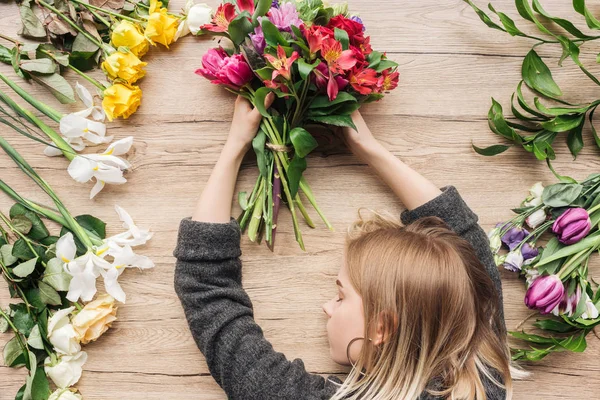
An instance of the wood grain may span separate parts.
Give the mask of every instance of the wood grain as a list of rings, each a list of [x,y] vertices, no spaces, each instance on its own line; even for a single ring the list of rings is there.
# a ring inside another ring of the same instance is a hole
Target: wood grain
[[[90,355],[78,387],[87,399],[208,399],[222,399],[226,397],[211,377],[204,360],[192,338],[173,287],[174,250],[180,218],[190,215],[223,145],[231,118],[233,97],[193,74],[203,53],[217,40],[188,37],[173,45],[171,51],[155,48],[146,56],[148,74],[140,84],[145,95],[139,111],[128,120],[111,123],[108,130],[118,138],[134,135],[134,150],[128,157],[133,165],[126,185],[108,187],[93,201],[88,200],[91,185],[74,183],[65,171],[68,164],[64,158],[48,158],[42,154],[43,147],[3,127],[0,131],[47,180],[74,214],[91,213],[108,222],[108,235],[119,232],[119,223],[113,208],[116,203],[130,212],[138,225],[151,228],[156,235],[141,252],[155,260],[156,268],[142,273],[128,269],[121,281],[129,301],[119,309],[119,319],[101,340],[85,347]],[[553,177],[544,165],[517,148],[493,159],[480,157],[469,148],[472,141],[482,146],[499,142],[487,127],[486,114],[493,96],[506,108],[518,82],[522,57],[533,43],[485,27],[471,9],[460,0],[382,1],[350,0],[350,8],[359,12],[368,28],[375,49],[387,51],[390,58],[400,63],[401,79],[399,89],[379,103],[366,106],[362,112],[373,131],[389,150],[441,186],[454,184],[479,216],[484,229],[510,216],[509,208],[518,204],[536,181],[553,182]],[[319,306],[334,295],[335,276],[338,272],[345,228],[353,221],[359,206],[399,213],[403,207],[372,171],[341,147],[311,154],[306,174],[319,203],[336,230],[330,233],[320,222],[314,230],[302,225],[307,252],[302,252],[295,243],[289,212],[281,213],[275,254],[243,238],[244,284],[254,304],[256,319],[273,345],[290,359],[302,358],[311,373],[344,375],[348,370],[329,360],[324,313]],[[539,363],[526,366],[533,376],[516,384],[516,399],[594,399],[600,391],[600,341],[591,335],[585,354],[556,354]],[[585,130],[586,146],[574,164],[565,144],[559,144],[556,170],[579,179],[600,168],[599,152]],[[597,99],[597,88],[568,61],[553,74],[568,98],[575,102]],[[523,304],[524,285],[513,273],[502,271],[507,325],[511,330],[530,313]],[[0,156],[0,177],[28,199],[49,202],[6,156]],[[0,400],[12,399],[25,378],[25,371],[0,366]],[[17,5],[0,3],[0,32],[14,36],[19,28]],[[237,190],[250,190],[258,171],[250,153],[242,165]],[[549,13],[575,19],[586,33],[585,23],[572,12],[570,2],[549,0],[542,2]],[[32,94],[65,113],[79,109],[81,105],[61,105],[41,87],[23,83]],[[536,32],[519,18],[511,0],[496,0],[495,7],[513,17],[525,32]],[[538,51],[554,66],[561,50],[551,47]],[[593,72],[598,72],[592,48],[583,59]],[[0,306],[12,301],[5,287],[0,288]],[[600,281],[600,266],[596,257],[590,271]],[[0,208],[6,212],[13,202],[1,195]],[[171,10],[182,7],[184,0],[172,0]],[[9,66],[0,65],[0,71],[15,77]],[[9,339],[9,335],[0,335],[0,347]],[[598,15],[600,5],[589,6]],[[74,83],[78,77],[68,74],[68,79]]]

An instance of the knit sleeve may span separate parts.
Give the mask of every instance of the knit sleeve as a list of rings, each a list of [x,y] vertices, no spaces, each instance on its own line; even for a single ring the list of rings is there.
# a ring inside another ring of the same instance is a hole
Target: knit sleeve
[[[176,258],[174,283],[176,292],[181,302],[193,338],[206,359],[211,374],[231,400],[286,399],[298,398],[307,399],[329,399],[335,391],[335,385],[321,376],[308,373],[301,359],[289,361],[266,340],[260,327],[254,320],[252,303],[242,284],[242,270],[240,240],[241,234],[238,222],[232,217],[228,223],[212,223],[196,221],[187,216],[180,221],[177,244],[173,254]]]

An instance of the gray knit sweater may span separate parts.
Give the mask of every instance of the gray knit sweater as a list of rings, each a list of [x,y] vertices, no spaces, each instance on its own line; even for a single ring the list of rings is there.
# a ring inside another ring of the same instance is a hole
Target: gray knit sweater
[[[241,234],[238,222],[232,217],[229,223],[212,223],[195,221],[187,217],[180,221],[177,245],[173,253],[177,259],[174,282],[176,292],[181,302],[194,340],[205,357],[211,374],[231,400],[306,399],[329,399],[339,387],[332,382],[342,383],[336,376],[330,376],[326,379],[321,376],[307,372],[301,359],[290,361],[281,353],[274,350],[253,318],[253,306],[248,295],[242,286],[242,270],[240,240]],[[446,186],[438,197],[413,210],[401,212],[401,220],[406,225],[424,216],[439,216],[456,232],[471,243],[495,284],[501,301],[502,297],[500,276],[490,251],[487,236],[477,223],[477,217],[466,204],[453,186]],[[506,398],[503,391],[484,378],[489,400],[497,400]],[[424,392],[420,399],[434,399]]]

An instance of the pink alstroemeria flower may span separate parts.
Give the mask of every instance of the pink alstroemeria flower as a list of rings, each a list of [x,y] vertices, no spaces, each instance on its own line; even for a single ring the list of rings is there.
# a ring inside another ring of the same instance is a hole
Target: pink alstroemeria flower
[[[284,79],[289,80],[291,79],[291,69],[293,62],[299,58],[299,55],[295,50],[290,57],[287,57],[285,51],[281,45],[278,45],[277,54],[277,58],[269,54],[264,54],[264,56],[274,69],[271,80],[273,80],[278,76],[282,76]]]

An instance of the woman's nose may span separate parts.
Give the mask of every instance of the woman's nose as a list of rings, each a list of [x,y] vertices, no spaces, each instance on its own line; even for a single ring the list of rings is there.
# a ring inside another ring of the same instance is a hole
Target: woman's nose
[[[332,303],[331,299],[330,301],[323,304],[322,307],[323,311],[327,314],[328,317],[331,317],[331,301]]]

